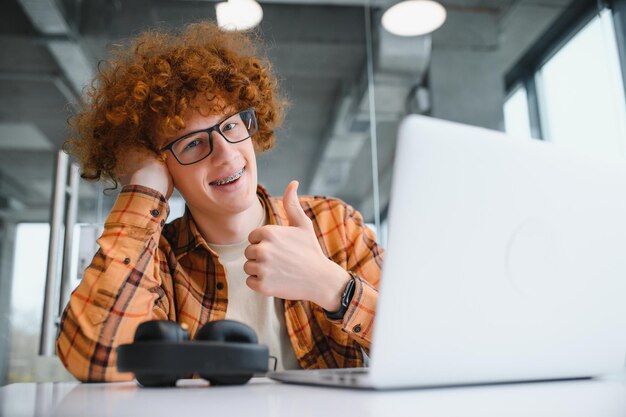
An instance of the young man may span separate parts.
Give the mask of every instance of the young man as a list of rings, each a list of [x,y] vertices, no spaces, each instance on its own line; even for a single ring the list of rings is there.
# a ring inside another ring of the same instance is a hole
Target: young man
[[[229,318],[248,323],[278,359],[278,369],[362,366],[362,349],[369,350],[383,253],[358,212],[339,200],[320,197],[297,197],[297,181],[288,183],[282,199],[270,197],[257,181],[256,154],[272,147],[274,129],[281,120],[282,103],[276,94],[276,83],[267,64],[260,60],[250,39],[242,34],[221,32],[214,24],[191,24],[178,34],[146,33],[136,38],[128,47],[117,52],[106,68],[101,68],[84,111],[73,118],[74,133],[66,148],[82,162],[84,178],[118,180],[124,186],[106,221],[99,250],[63,313],[56,352],[69,371],[81,381],[118,381],[132,379],[132,374],[116,372],[115,347],[132,341],[136,327],[144,321],[158,319],[178,321],[192,336],[207,321]],[[187,203],[184,216],[166,225],[167,201],[176,187]],[[342,296],[352,297],[348,308],[341,308]]]

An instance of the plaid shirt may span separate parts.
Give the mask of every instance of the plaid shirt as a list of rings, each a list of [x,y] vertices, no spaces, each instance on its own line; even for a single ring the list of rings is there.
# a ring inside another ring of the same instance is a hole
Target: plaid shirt
[[[57,354],[66,368],[80,381],[120,381],[133,379],[132,373],[119,373],[116,368],[116,346],[132,342],[137,326],[142,322],[158,319],[175,321],[186,324],[192,336],[206,322],[225,318],[228,302],[228,291],[225,270],[200,233],[188,211],[180,218],[166,225],[165,220],[170,212],[167,201],[161,194],[149,188],[134,185],[123,188],[106,222],[104,231],[98,242],[100,248],[62,314],[56,348]],[[364,226],[361,215],[341,200],[308,196],[299,198],[303,208],[312,221],[318,240],[325,255],[348,271],[356,281],[354,296],[343,320],[329,320],[320,306],[308,301],[284,300],[285,323],[292,346],[301,368],[363,367],[362,349],[369,350],[383,256],[383,250],[376,243],[374,234]],[[281,198],[270,197],[265,189],[259,185],[257,194],[262,201],[271,224],[287,225],[288,221]]]

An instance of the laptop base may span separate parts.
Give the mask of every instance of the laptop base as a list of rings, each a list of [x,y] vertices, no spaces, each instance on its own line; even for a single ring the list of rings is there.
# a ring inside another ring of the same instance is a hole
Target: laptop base
[[[281,371],[279,372],[269,372],[266,376],[271,379],[281,382],[294,384],[327,386],[352,388],[373,389],[369,376],[369,370],[366,368],[339,368],[337,369],[294,370]]]

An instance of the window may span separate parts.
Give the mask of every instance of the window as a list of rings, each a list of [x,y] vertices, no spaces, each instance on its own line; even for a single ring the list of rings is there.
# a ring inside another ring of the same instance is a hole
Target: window
[[[595,17],[574,36],[540,68],[537,74],[537,80],[544,138],[549,141],[587,153],[626,156],[626,110],[614,31],[609,10],[604,10],[600,17]]]
[[[8,382],[31,381],[35,380],[35,364],[39,342],[46,275],[46,263],[50,228],[48,224],[42,223],[23,223],[17,225],[14,257],[13,280],[11,298],[10,356],[8,374]]]
[[[530,122],[528,108],[528,101],[526,89],[520,86],[506,99],[504,106],[504,111],[505,131],[512,135],[526,138],[531,137]]]
[[[599,3],[589,0],[576,0],[524,56],[505,77],[508,95],[504,105],[505,130],[517,136],[533,136],[590,155],[626,158],[626,102],[612,11],[608,9],[598,10]]]
[[[64,368],[56,356],[50,357],[39,357],[38,352],[42,321],[42,310],[44,299],[50,228],[49,223],[19,223],[16,229],[11,297],[10,328],[10,339],[7,382],[24,382],[56,380],[60,381],[73,379]],[[74,232],[76,240],[80,225],[76,225]],[[78,253],[75,253],[72,264],[76,263]],[[72,285],[78,284],[76,279]]]

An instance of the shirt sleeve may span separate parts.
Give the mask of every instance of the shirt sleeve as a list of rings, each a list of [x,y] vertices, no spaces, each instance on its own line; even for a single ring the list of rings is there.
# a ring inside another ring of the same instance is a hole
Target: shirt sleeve
[[[364,224],[361,214],[347,204],[344,219],[344,228],[346,236],[346,243],[347,269],[355,282],[354,293],[350,304],[342,320],[334,321],[368,352],[371,345],[379,284],[381,274],[384,251],[377,243],[375,233]]]
[[[81,282],[73,292],[61,318],[56,344],[56,352],[65,367],[78,379],[85,382],[114,381],[124,381],[133,379],[133,373],[119,373],[116,368],[116,349],[119,345],[132,342],[136,328],[142,322],[155,319],[168,319],[169,305],[161,287],[162,279],[158,262],[165,255],[157,248],[163,226],[169,213],[169,207],[164,196],[156,191],[146,187],[131,185],[123,188],[104,225],[104,232],[98,240],[99,249],[85,273]]]

